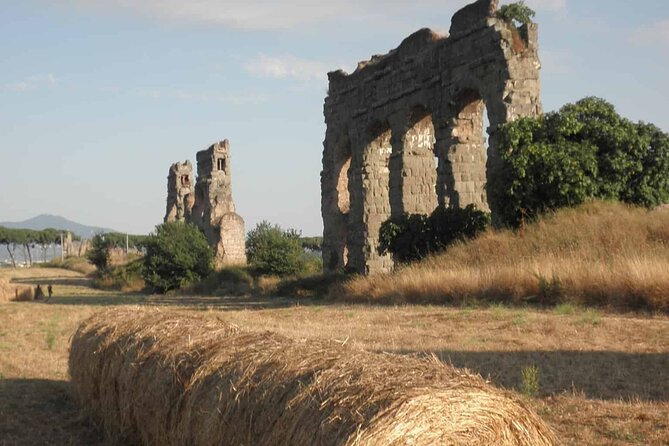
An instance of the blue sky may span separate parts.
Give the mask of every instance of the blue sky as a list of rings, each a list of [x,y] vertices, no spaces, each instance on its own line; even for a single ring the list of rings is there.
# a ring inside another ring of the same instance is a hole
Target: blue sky
[[[326,71],[342,68],[350,72],[358,62],[396,47],[410,33],[424,26],[447,32],[452,14],[468,2],[464,0],[347,0],[324,2],[307,1],[135,0],[0,0],[0,220],[21,220],[42,213],[53,213],[84,223],[144,234],[161,222],[165,209],[167,170],[173,161],[195,158],[195,152],[227,137],[232,145],[233,193],[238,211],[246,220],[248,230],[264,219],[314,235],[321,233],[319,174],[324,131],[322,107],[327,88]],[[600,0],[527,0],[538,13],[543,104],[546,111],[591,94],[612,101],[620,113],[632,119],[652,122],[669,132],[669,3],[665,0],[608,1]]]

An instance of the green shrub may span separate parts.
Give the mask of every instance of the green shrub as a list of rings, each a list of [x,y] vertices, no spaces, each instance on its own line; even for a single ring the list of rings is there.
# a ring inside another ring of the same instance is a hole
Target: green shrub
[[[97,271],[93,276],[92,286],[95,288],[106,290],[115,290],[125,292],[139,292],[144,290],[146,284],[143,278],[143,263],[142,259],[136,259],[125,264],[111,266],[105,270]]]
[[[211,273],[213,266],[213,252],[205,237],[195,226],[178,222],[170,222],[156,226],[156,233],[149,236],[144,242],[146,253],[143,259],[143,268],[142,275],[147,285],[151,287],[154,292],[162,293],[179,288],[202,279]]]
[[[97,234],[91,239],[91,248],[87,251],[86,256],[90,263],[94,265],[100,271],[107,269],[110,264],[110,250],[112,246],[111,242],[102,234]]]
[[[522,24],[527,24],[532,22],[532,18],[537,13],[526,5],[524,1],[517,2],[501,6],[497,13],[498,17],[511,22],[514,21],[518,22]]]
[[[590,198],[611,199],[652,207],[669,201],[669,136],[653,125],[641,123],[635,124],[619,116],[612,105],[602,99],[590,97],[564,106],[559,111],[532,118],[522,118],[501,127],[499,133],[499,164],[491,176],[488,191],[491,206],[500,223],[516,227],[546,211],[580,204]]]
[[[266,221],[262,221],[247,235],[246,246],[247,259],[251,268],[255,273],[283,276],[300,274],[304,271],[306,264],[305,252],[300,239],[300,233],[292,229],[284,230],[279,225],[273,225]]]
[[[421,259],[431,253],[441,251],[457,240],[473,238],[488,227],[490,223],[490,215],[477,209],[473,204],[463,208],[438,208],[429,216],[418,214],[405,214],[399,218],[392,218],[384,222],[380,229],[378,250],[381,255],[392,253],[396,261],[407,262]]]

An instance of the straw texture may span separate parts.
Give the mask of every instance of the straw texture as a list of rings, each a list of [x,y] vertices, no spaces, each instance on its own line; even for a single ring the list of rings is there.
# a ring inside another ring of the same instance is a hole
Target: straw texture
[[[482,379],[434,360],[362,351],[333,341],[294,340],[269,332],[258,333],[244,330],[221,321],[156,309],[130,308],[99,313],[82,323],[72,339],[69,361],[70,373],[75,390],[82,403],[93,411],[109,438],[123,444],[170,445],[324,445],[328,446],[433,445],[556,445],[551,432],[538,417],[512,396],[485,383]]]

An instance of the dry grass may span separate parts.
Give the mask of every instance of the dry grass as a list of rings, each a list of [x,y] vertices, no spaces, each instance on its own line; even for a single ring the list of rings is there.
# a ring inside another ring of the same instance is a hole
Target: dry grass
[[[31,301],[34,297],[34,293],[32,287],[14,283],[10,283],[8,280],[0,278],[0,302],[15,301]]]
[[[101,312],[83,322],[73,337],[69,362],[72,381],[82,403],[97,415],[109,436],[144,444],[179,445],[257,444],[276,445],[370,446],[451,444],[456,445],[556,445],[551,430],[516,397],[493,388],[478,377],[437,361],[387,354],[374,354],[333,341],[312,340],[298,341],[269,332],[260,333],[241,330],[231,324],[174,312],[130,308]]]
[[[271,330],[292,338],[334,340],[373,352],[413,353],[432,354],[457,367],[464,367],[511,391],[522,391],[522,370],[534,364],[538,371],[538,390],[535,397],[520,397],[553,428],[564,445],[611,446],[645,445],[666,446],[669,442],[669,317],[660,315],[614,314],[566,304],[549,311],[495,305],[488,308],[429,306],[384,306],[320,304],[291,300],[262,300],[243,298],[129,296],[91,289],[87,279],[68,271],[32,268],[28,270],[0,270],[0,277],[16,277],[23,282],[42,283],[60,278],[52,302],[0,303],[0,438],[8,445],[102,445],[102,438],[71,398],[67,370],[69,340],[80,322],[106,306],[149,305],[197,315],[213,321],[220,319],[258,331]],[[54,335],[49,349],[49,333]]]
[[[433,303],[456,303],[478,301],[504,302],[517,304],[532,303],[551,305],[561,302],[608,307],[623,310],[644,310],[669,312],[669,209],[648,211],[615,203],[593,202],[574,209],[563,210],[544,218],[520,231],[490,231],[472,241],[455,245],[443,253],[402,268],[391,274],[354,278],[332,292],[335,297],[379,300],[389,302]]]
[[[91,274],[96,271],[96,267],[89,262],[86,257],[78,257],[73,256],[65,258],[62,262],[60,259],[54,259],[46,264],[42,264],[39,266],[46,268],[56,268],[65,269],[81,273],[85,275]]]

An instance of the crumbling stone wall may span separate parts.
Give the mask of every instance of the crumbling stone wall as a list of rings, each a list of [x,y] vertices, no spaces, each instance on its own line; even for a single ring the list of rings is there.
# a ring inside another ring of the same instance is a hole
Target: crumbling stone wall
[[[230,162],[230,147],[228,139],[212,145],[208,149],[197,153],[197,180],[195,186],[195,200],[189,220],[203,231],[209,242],[214,248],[217,267],[246,263],[244,223],[243,218],[236,213],[232,196]]]
[[[487,180],[496,174],[497,159],[495,130],[502,124],[521,116],[541,114],[539,95],[539,61],[537,51],[537,26],[532,24],[517,28],[511,23],[496,17],[497,0],[479,0],[457,12],[453,17],[448,38],[425,28],[406,38],[399,47],[389,53],[361,63],[352,75],[339,71],[329,73],[329,90],[324,107],[326,125],[321,180],[324,229],[323,258],[326,272],[346,270],[367,274],[389,270],[393,264],[390,256],[380,256],[377,251],[380,224],[389,217],[407,212],[431,213],[436,206],[463,206],[472,203],[495,214],[503,203],[488,203],[486,189]],[[489,121],[487,149],[483,135],[483,111],[486,107]]]
[[[167,180],[167,207],[164,222],[179,221],[185,222],[189,220],[194,202],[194,187],[192,175],[192,167],[189,161],[183,163],[177,162],[171,165]]]

